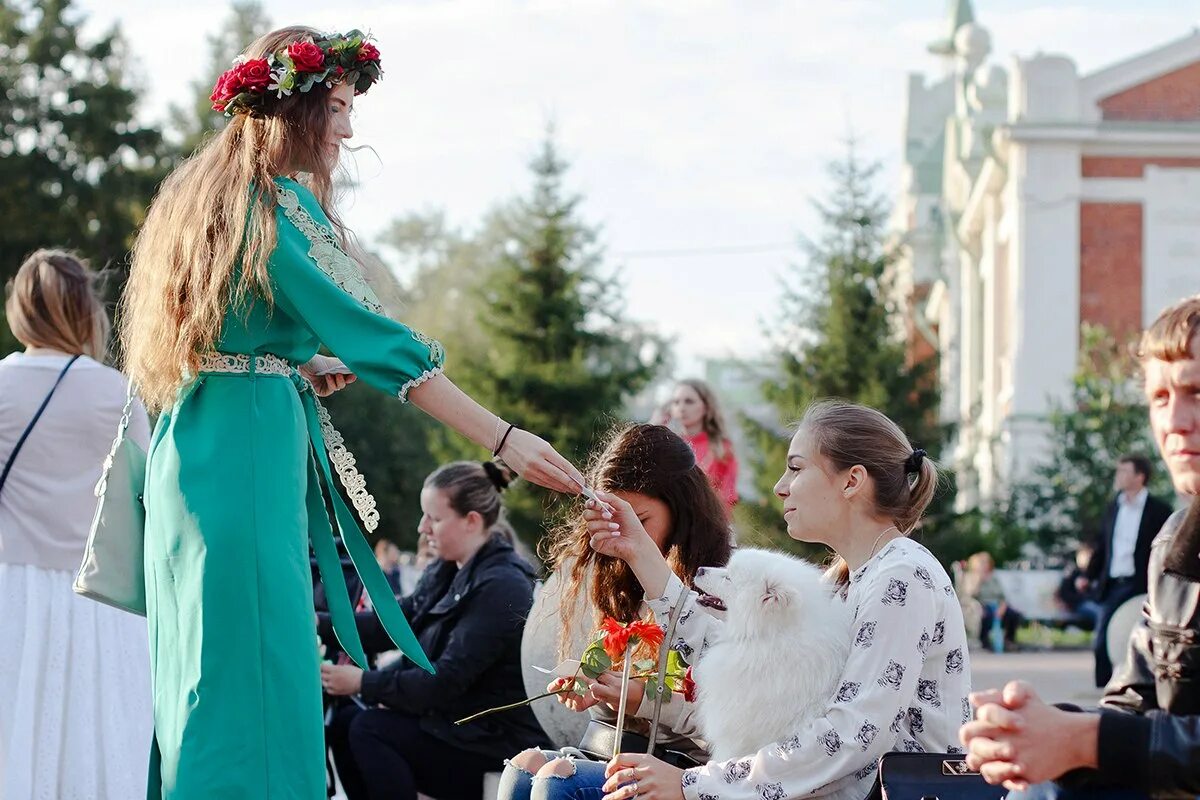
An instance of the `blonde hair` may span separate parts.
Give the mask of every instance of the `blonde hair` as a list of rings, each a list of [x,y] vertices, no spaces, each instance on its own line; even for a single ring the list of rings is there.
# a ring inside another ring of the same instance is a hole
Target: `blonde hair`
[[[331,165],[323,154],[330,123],[326,105],[328,89],[316,87],[274,100],[265,114],[237,114],[167,178],[152,204],[133,250],[132,266],[119,323],[127,370],[149,409],[158,410],[171,404],[185,376],[197,372],[200,355],[214,348],[229,304],[245,309],[246,300],[272,302],[267,262],[276,242],[274,177],[299,171],[333,223],[339,238],[345,241],[348,235],[331,207],[332,189]],[[243,52],[247,58],[261,58],[296,41],[321,36],[312,28],[291,25],[262,36]]]
[[[1200,330],[1200,295],[1194,295],[1177,302],[1162,311],[1151,325],[1143,334],[1138,349],[1137,355],[1142,364],[1151,359],[1171,362],[1192,358],[1191,351],[1194,339]]]
[[[685,386],[694,390],[705,405],[705,411],[702,423],[702,429],[708,435],[709,444],[718,460],[723,460],[728,456],[730,448],[728,431],[717,395],[706,381],[694,378],[680,379],[675,386]]]
[[[74,355],[83,354],[101,362],[105,359],[110,331],[109,318],[94,286],[96,277],[83,260],[69,252],[50,249],[39,249],[28,257],[8,284],[5,312],[10,329],[17,340],[28,347],[43,347]]]
[[[932,459],[923,456],[913,472],[910,467],[915,450],[900,427],[884,414],[873,408],[840,400],[822,400],[809,405],[799,425],[812,437],[817,451],[840,472],[860,464],[871,477],[874,487],[874,508],[876,515],[890,519],[904,537],[913,533],[935,493],[938,479],[938,469]],[[847,584],[849,577],[848,565],[838,556],[830,567],[838,585]]]

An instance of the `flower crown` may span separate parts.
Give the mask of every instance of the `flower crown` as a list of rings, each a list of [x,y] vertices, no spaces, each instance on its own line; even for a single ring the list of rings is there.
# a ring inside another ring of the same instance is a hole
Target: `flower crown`
[[[210,98],[213,110],[223,112],[228,116],[238,113],[261,114],[273,94],[276,99],[298,92],[306,93],[319,84],[331,89],[336,82],[352,84],[356,95],[365,93],[382,75],[379,50],[361,31],[353,30],[345,34],[331,34],[315,40],[307,39],[292,42],[286,47],[259,59],[237,58],[232,67],[219,77]]]

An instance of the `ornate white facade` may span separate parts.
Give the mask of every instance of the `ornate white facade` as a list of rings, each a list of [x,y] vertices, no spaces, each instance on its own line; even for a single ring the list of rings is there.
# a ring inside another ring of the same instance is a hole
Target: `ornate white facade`
[[[1200,290],[1200,33],[1193,34],[1089,75],[1080,75],[1071,59],[1054,54],[1012,59],[1007,70],[989,62],[990,36],[975,20],[969,0],[951,0],[947,38],[929,46],[946,67],[944,77],[909,76],[902,185],[893,223],[907,244],[897,268],[898,290],[909,310],[913,350],[939,353],[943,419],[957,426],[951,454],[960,479],[960,504],[968,507],[998,496],[1009,479],[1023,473],[1045,453],[1044,418],[1051,402],[1066,397],[1077,358],[1081,323],[1096,322],[1128,335],[1146,325],[1169,302]]]

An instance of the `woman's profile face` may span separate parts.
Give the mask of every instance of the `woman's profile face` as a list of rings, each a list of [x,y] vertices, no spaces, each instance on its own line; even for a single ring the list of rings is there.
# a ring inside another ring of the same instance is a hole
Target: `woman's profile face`
[[[812,438],[802,427],[790,441],[785,472],[775,486],[775,493],[783,500],[784,518],[789,536],[795,540],[829,544],[828,533],[835,530],[847,509],[847,501],[838,487],[837,474],[824,456],[819,453]]]
[[[702,424],[707,408],[697,391],[689,385],[681,384],[674,389],[671,405],[671,416],[683,426],[689,428],[693,428]]]
[[[474,551],[482,533],[482,518],[474,511],[464,516],[457,513],[450,505],[446,492],[438,488],[426,487],[420,493],[422,515],[417,531],[426,538],[432,555],[442,560],[460,562],[466,560]]]
[[[331,168],[336,167],[340,154],[343,141],[352,138],[353,132],[350,116],[353,109],[354,97],[354,91],[352,86],[342,82],[329,91],[326,98],[330,121],[325,151],[328,156]]]

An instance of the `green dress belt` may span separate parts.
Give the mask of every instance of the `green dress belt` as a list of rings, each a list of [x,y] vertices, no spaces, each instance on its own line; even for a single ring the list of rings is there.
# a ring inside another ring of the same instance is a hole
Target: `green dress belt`
[[[290,379],[297,388],[303,407],[313,455],[320,469],[333,506],[334,522],[381,623],[391,639],[411,661],[432,674],[435,670],[414,634],[353,515],[334,485],[331,461],[368,531],[377,528],[379,516],[374,499],[366,490],[365,481],[356,468],[354,457],[345,446],[342,436],[333,426],[328,412],[321,404],[312,385],[291,362],[274,355],[212,353],[202,356],[199,372],[203,374],[247,374],[251,376],[275,376]],[[369,666],[359,637],[331,525],[327,536],[324,529],[316,533],[310,524],[309,535],[326,595],[334,630],[340,644],[361,669]],[[322,496],[311,491],[306,494],[309,517],[326,516],[327,512]]]

